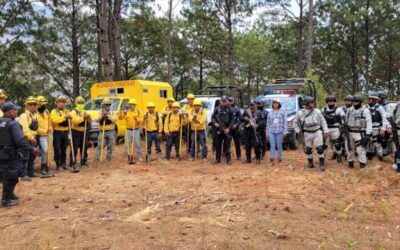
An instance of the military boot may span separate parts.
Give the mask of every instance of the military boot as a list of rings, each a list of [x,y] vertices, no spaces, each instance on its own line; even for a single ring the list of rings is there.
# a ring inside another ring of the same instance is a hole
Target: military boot
[[[354,161],[350,161],[352,162],[348,162],[348,168],[354,168]]]
[[[325,166],[324,165],[325,159],[323,158],[319,158],[319,167],[321,171],[325,171]]]
[[[366,163],[360,163],[360,167],[361,169],[366,167]]]
[[[308,159],[308,161],[307,168],[311,169],[314,168],[313,159]]]

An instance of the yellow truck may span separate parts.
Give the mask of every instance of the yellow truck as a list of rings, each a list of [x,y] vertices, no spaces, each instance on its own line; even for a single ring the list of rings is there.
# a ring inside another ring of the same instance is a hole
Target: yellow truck
[[[143,115],[147,110],[146,106],[148,102],[153,102],[156,106],[156,111],[159,112],[167,103],[167,99],[174,96],[172,86],[168,83],[143,80],[128,80],[124,81],[116,81],[95,83],[91,88],[91,98],[85,105],[85,110],[89,112],[93,118],[95,113],[101,109],[102,100],[107,96],[112,102],[111,108],[115,113],[128,108],[128,102],[130,98],[135,98],[137,101],[137,107]],[[97,122],[92,122],[89,132],[89,140],[96,142],[100,130],[100,126]],[[116,124],[117,136],[120,137],[124,137],[126,130],[126,125],[124,120],[118,120]]]

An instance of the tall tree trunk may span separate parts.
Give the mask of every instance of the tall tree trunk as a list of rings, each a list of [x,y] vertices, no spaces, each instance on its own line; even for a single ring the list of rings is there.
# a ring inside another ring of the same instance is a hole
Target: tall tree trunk
[[[71,22],[72,30],[71,34],[72,50],[72,57],[73,89],[73,97],[75,97],[79,96],[80,92],[80,84],[79,80],[80,76],[79,55],[78,39],[77,30],[77,21],[76,19],[77,11],[75,3],[76,3],[76,0],[72,0],[72,9]]]
[[[235,55],[233,27],[232,14],[233,10],[232,5],[232,0],[225,0],[226,6],[227,18],[226,22],[228,30],[228,69],[229,85],[234,87],[235,83],[234,67]]]
[[[297,26],[296,29],[297,29],[296,33],[297,53],[297,61],[296,65],[297,69],[297,77],[302,77],[303,75],[303,31],[304,27],[303,22],[303,10],[304,12],[303,5],[303,0],[300,0],[299,3],[299,11],[300,11],[299,15],[299,19],[296,25]]]
[[[199,90],[202,90],[203,88],[203,84],[204,86],[203,81],[203,53],[204,52],[200,51],[200,55],[199,60],[200,58],[199,67]]]
[[[172,31],[173,27],[172,12],[173,0],[169,0],[168,20],[168,30],[167,39],[168,47],[167,66],[168,67],[167,70],[168,72],[167,79],[169,83],[172,83]]]
[[[252,76],[251,67],[252,66],[248,65],[248,70],[247,85],[247,98],[249,100],[247,100],[249,104],[251,97],[251,80]]]
[[[369,89],[369,75],[370,55],[370,35],[369,18],[370,0],[366,0],[366,13],[364,18],[365,22],[365,75],[365,90],[368,91]]]
[[[114,0],[114,3],[112,15],[110,18],[111,25],[112,29],[111,33],[112,35],[113,49],[114,61],[114,80],[120,80],[122,79],[121,74],[121,66],[122,62],[121,55],[121,14],[122,0]]]
[[[313,46],[314,30],[314,2],[313,0],[309,0],[309,8],[307,24],[308,34],[307,33],[306,52],[306,71],[310,70],[312,67]]]
[[[357,46],[355,39],[355,30],[354,32],[355,26],[353,22],[351,26],[352,31],[351,40],[351,49],[350,53],[351,61],[352,81],[353,83],[352,89],[353,93],[351,94],[355,94],[357,91],[358,93],[358,80],[357,61],[357,50],[356,46]]]
[[[96,19],[97,37],[97,49],[96,47],[97,53],[97,67],[96,78],[97,82],[101,82],[103,78],[102,61],[102,51],[101,46],[100,27],[100,17],[101,7],[100,0],[96,0],[96,14],[97,12]]]
[[[108,11],[109,9],[108,4],[108,0],[100,0],[100,6],[99,8],[100,12],[98,13],[100,22],[100,31],[99,29],[100,34],[101,50],[102,62],[104,74],[104,78],[107,82],[112,80],[111,65],[111,56],[110,47],[108,17]]]

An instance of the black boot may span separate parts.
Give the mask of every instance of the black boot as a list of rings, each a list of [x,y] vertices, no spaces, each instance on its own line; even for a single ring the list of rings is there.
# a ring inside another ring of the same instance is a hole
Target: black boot
[[[366,163],[360,163],[360,167],[361,169],[366,167]]]
[[[325,159],[323,158],[319,158],[319,167],[321,171],[325,171],[325,166],[324,165]]]
[[[354,168],[354,161],[350,161],[352,162],[348,162],[348,168]]]
[[[311,169],[314,168],[313,159],[308,159],[308,161],[307,168]]]
[[[400,164],[397,164],[397,172],[400,173]]]
[[[42,177],[47,175],[48,170],[47,165],[48,164],[41,164],[41,173]]]
[[[337,160],[337,156],[339,156],[335,153],[334,153],[331,158],[330,160]]]
[[[337,163],[341,163],[342,162],[342,158],[341,155],[336,155],[336,161]]]
[[[382,162],[384,161],[383,156],[378,156],[379,161]]]

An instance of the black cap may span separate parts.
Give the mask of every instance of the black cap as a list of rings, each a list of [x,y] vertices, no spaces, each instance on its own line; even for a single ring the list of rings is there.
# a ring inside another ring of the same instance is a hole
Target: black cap
[[[329,96],[326,98],[326,102],[332,102],[330,101],[335,102],[336,102],[336,98],[333,96]]]
[[[354,97],[353,95],[353,102],[363,102],[364,99],[363,96],[359,95],[355,95]]]
[[[345,97],[344,100],[345,101],[353,101],[353,96],[351,95],[349,95]]]
[[[235,100],[234,97],[229,97],[228,100],[232,102],[236,101]]]
[[[18,106],[11,102],[7,102],[3,104],[2,109],[3,112],[6,112],[10,110],[20,110],[21,108],[22,107]]]
[[[228,99],[228,97],[227,96],[223,96],[222,95],[221,100],[223,100],[227,101]]]
[[[315,99],[314,98],[310,96],[306,96],[304,99],[304,103],[307,104],[311,103],[315,103]]]

